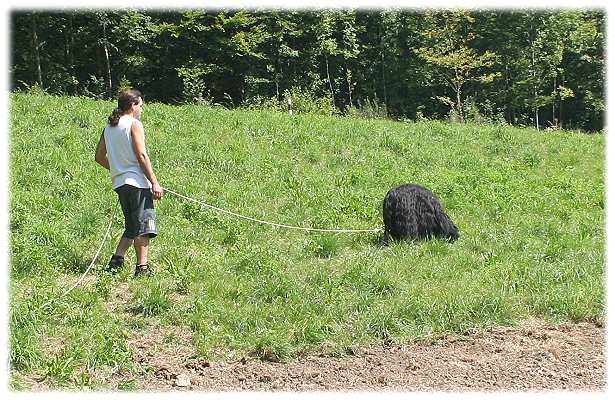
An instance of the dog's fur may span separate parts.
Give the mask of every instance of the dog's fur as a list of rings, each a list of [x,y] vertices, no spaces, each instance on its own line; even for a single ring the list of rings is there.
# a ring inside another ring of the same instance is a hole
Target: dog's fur
[[[459,236],[458,229],[443,209],[439,200],[431,190],[415,184],[404,184],[390,190],[384,198],[383,207],[383,216],[385,228],[383,240],[385,244],[391,240],[418,239],[436,237],[444,238],[453,243]]]

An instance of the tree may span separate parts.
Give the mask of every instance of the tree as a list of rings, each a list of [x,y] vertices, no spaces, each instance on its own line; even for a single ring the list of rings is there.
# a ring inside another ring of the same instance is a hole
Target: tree
[[[384,101],[387,115],[402,118],[442,118],[446,113],[458,116],[462,122],[474,115],[521,125],[566,127],[599,130],[604,123],[605,13],[599,10],[527,11],[452,11],[354,10],[286,11],[202,10],[194,9],[179,11],[12,11],[11,16],[11,90],[37,85],[54,94],[78,94],[100,98],[112,96],[118,88],[132,86],[141,89],[148,99],[173,103],[203,98],[235,108],[259,97],[282,99],[284,92],[304,93],[313,99],[329,97],[340,111],[352,107],[365,108],[369,100]]]
[[[105,80],[107,91],[107,96],[112,98],[113,94],[113,83],[111,74],[110,51],[111,46],[107,36],[107,26],[110,22],[107,12],[96,12],[97,18],[100,24],[101,30],[98,43],[101,47],[104,61],[104,68],[103,73]]]
[[[332,100],[335,104],[335,93],[332,82],[330,70],[330,58],[336,56],[339,52],[337,42],[334,37],[334,31],[336,24],[336,14],[330,10],[325,10],[317,13],[317,18],[318,18],[317,22],[313,27],[313,29],[316,34],[318,54],[323,57],[325,63],[326,79],[331,95]]]
[[[475,34],[471,29],[474,19],[468,11],[452,11],[438,12],[429,11],[425,17],[429,27],[423,34],[427,45],[416,50],[417,55],[435,67],[434,75],[443,80],[448,87],[452,89],[455,95],[455,101],[446,96],[437,96],[437,98],[452,108],[455,108],[460,121],[464,123],[463,90],[465,85],[473,80],[484,83],[491,82],[495,77],[500,76],[498,72],[483,71],[494,64],[496,59],[496,54],[492,51],[487,50],[481,53],[470,46]]]
[[[31,17],[31,27],[32,43],[32,47],[34,76],[34,80],[42,89],[43,85],[41,66],[40,54],[39,50],[40,46],[38,36],[38,23],[37,12],[32,12]]]
[[[603,123],[605,107],[604,94],[604,14],[596,11],[563,11],[561,15],[565,22],[562,27],[566,30],[562,63],[561,88],[570,92],[568,96],[560,96],[560,105],[559,112],[561,124],[563,124],[567,109],[574,112],[568,112],[568,120],[574,118],[579,123],[592,130],[601,129]]]
[[[357,39],[357,33],[360,28],[356,23],[356,13],[353,11],[341,11],[338,16],[338,20],[341,27],[340,54],[343,58],[345,73],[345,79],[348,90],[348,95],[349,107],[353,107],[353,99],[352,94],[357,83],[358,82],[353,81],[353,66],[360,52],[359,47],[359,43]]]
[[[297,13],[293,12],[284,13],[278,11],[274,12],[266,13],[260,17],[264,25],[265,31],[269,33],[263,43],[265,58],[265,76],[269,77],[264,82],[274,82],[275,94],[277,100],[281,100],[281,94],[283,91],[280,86],[285,79],[286,69],[290,70],[291,64],[295,62],[299,56],[299,50],[294,47],[293,40],[301,35],[302,31],[299,26],[297,19]],[[291,87],[287,81],[285,87]]]

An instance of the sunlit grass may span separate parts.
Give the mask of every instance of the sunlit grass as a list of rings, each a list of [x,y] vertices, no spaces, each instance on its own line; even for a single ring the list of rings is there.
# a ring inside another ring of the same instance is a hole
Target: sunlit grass
[[[604,311],[604,136],[565,132],[546,132],[502,126],[458,125],[434,121],[411,123],[184,106],[149,104],[143,118],[149,152],[162,185],[200,201],[259,219],[303,227],[368,229],[381,226],[381,201],[390,187],[411,181],[433,189],[462,233],[458,242],[426,241],[379,246],[377,234],[328,234],[286,230],[236,219],[167,194],[157,205],[159,235],[152,243],[150,257],[157,273],[152,277],[133,280],[134,254],[129,252],[124,270],[114,277],[102,271],[116,243],[106,243],[91,279],[65,297],[54,300],[84,272],[101,240],[111,211],[114,215],[113,237],[122,231],[122,217],[106,171],[94,163],[94,148],[113,103],[82,98],[12,94],[10,122],[10,352],[14,388],[27,386],[20,376],[37,373],[56,387],[105,387],[104,374],[93,374],[94,368],[106,368],[108,373],[133,370],[127,337],[151,323],[184,327],[192,332],[195,355],[228,359],[249,354],[267,359],[283,359],[314,350],[343,355],[360,346],[387,339],[400,341],[496,324],[510,324],[531,316],[561,321],[602,319]],[[55,301],[44,312],[37,309],[50,300]],[[119,294],[117,288],[127,284],[127,292]],[[128,372],[125,387],[133,387]]]

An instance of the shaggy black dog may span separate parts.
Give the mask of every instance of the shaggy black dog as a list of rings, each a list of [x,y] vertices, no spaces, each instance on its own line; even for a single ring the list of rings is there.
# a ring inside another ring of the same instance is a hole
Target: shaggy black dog
[[[405,184],[390,190],[385,197],[383,204],[383,216],[385,228],[384,243],[388,243],[392,239],[398,240],[437,237],[445,238],[452,242],[459,238],[458,229],[443,209],[439,200],[431,190],[415,184]]]

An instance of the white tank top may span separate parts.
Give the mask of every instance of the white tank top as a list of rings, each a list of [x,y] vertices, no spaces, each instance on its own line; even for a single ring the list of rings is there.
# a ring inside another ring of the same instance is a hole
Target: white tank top
[[[140,188],[151,188],[151,184],[143,172],[134,152],[133,143],[131,133],[131,128],[134,118],[124,114],[120,119],[117,126],[107,125],[104,130],[104,136],[108,159],[110,166],[112,185],[114,189],[125,184]]]

